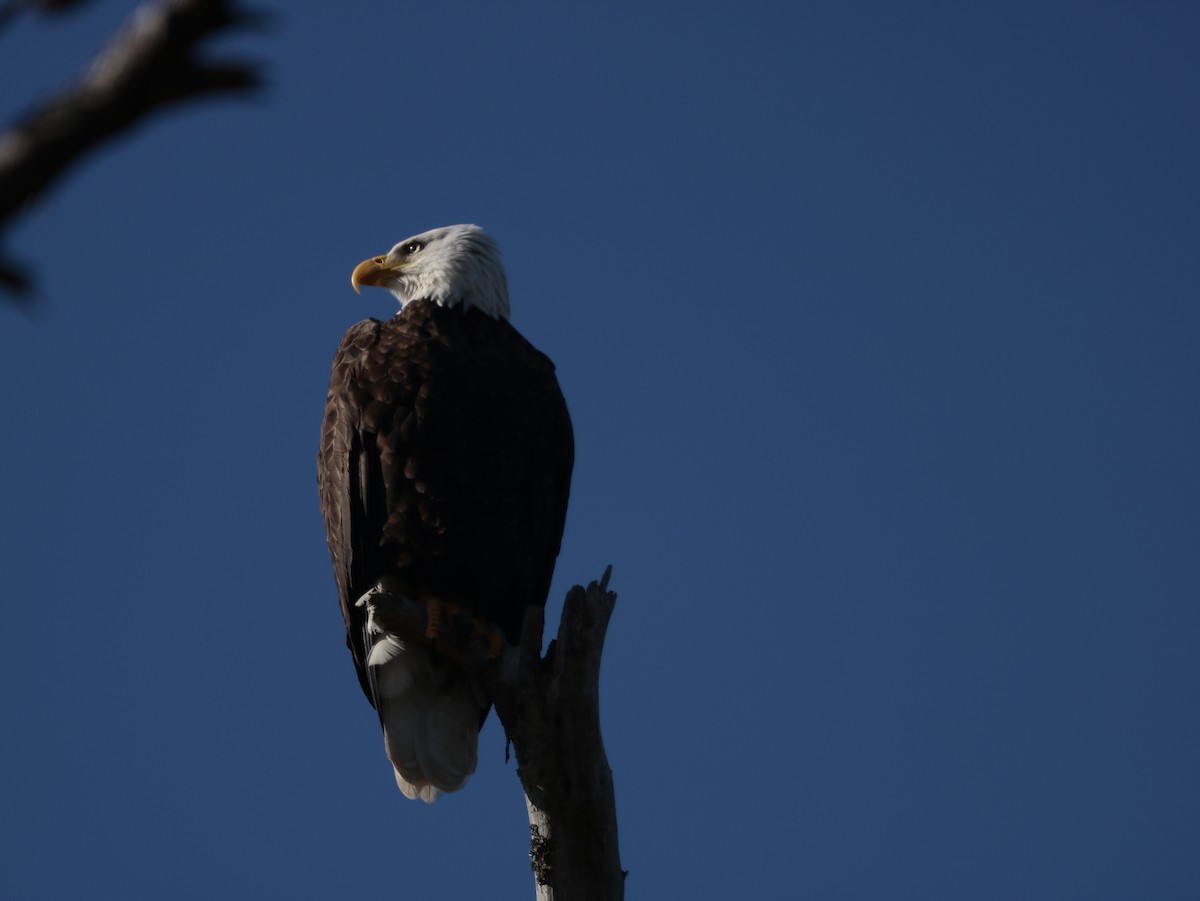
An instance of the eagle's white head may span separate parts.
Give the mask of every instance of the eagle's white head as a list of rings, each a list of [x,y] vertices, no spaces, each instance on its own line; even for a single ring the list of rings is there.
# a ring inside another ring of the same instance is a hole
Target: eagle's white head
[[[460,306],[465,311],[473,307],[495,318],[509,318],[509,305],[506,278],[495,242],[476,225],[454,225],[431,230],[400,241],[386,254],[363,261],[353,271],[350,282],[357,292],[362,284],[388,288],[402,304],[424,298],[446,307]]]

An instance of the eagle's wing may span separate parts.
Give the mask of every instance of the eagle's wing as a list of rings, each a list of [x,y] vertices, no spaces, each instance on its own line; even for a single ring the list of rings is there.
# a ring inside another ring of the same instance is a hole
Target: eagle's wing
[[[372,376],[370,370],[380,364],[373,353],[381,324],[374,319],[356,324],[347,331],[334,357],[325,409],[318,460],[318,489],[341,607],[347,628],[347,641],[363,691],[374,705],[375,699],[367,669],[366,610],[355,603],[371,585],[371,576],[378,571],[378,541],[387,517],[386,496],[376,437],[366,420],[360,389]]]

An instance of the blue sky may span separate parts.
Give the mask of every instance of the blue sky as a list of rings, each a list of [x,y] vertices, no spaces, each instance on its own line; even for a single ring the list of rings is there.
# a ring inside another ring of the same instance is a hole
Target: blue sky
[[[225,41],[227,52],[265,60],[272,87],[260,98],[173,111],[86,162],[7,236],[8,249],[35,265],[43,297],[33,315],[0,305],[0,490],[3,740],[0,894],[14,898],[531,897],[524,804],[495,721],[483,730],[479,769],[466,790],[428,809],[399,796],[347,653],[313,485],[317,434],[332,351],[350,323],[394,310],[385,292],[351,293],[351,267],[408,235],[455,221],[482,223],[504,247],[516,325],[557,362],[579,445],[570,514],[550,604],[612,562],[620,599],[605,648],[602,711],[631,898],[1187,898],[1200,880],[1200,729],[1198,722],[1200,247],[1200,13],[1189,3],[1058,3],[424,4],[292,2],[269,31]],[[109,1],[56,25],[29,18],[0,36],[1,111],[8,118],[77,71],[130,7]]]

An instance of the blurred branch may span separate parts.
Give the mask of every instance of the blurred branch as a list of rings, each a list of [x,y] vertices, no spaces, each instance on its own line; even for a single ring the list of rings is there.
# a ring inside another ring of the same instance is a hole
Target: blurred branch
[[[602,743],[599,719],[599,667],[607,627],[617,596],[607,589],[611,566],[600,581],[568,591],[556,640],[540,655],[545,613],[541,607],[527,607],[519,646],[504,645],[497,660],[491,659],[487,643],[475,636],[460,644],[437,638],[436,649],[475,676],[487,692],[515,749],[531,827],[531,857],[538,901],[621,901],[625,875],[620,867],[613,781]],[[410,641],[425,642],[426,615],[424,606],[390,590],[386,579],[368,595],[377,625]]]
[[[235,28],[258,24],[262,18],[237,8],[236,0],[167,0],[139,7],[76,83],[32,110],[0,136],[0,231],[87,153],[166,107],[210,96],[249,93],[262,85],[257,66],[243,61],[205,61],[196,52],[206,40]],[[0,285],[19,295],[32,288],[28,274],[0,253]]]

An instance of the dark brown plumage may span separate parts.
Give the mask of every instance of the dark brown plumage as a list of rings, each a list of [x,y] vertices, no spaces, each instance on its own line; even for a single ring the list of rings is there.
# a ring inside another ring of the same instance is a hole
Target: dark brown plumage
[[[347,330],[334,358],[319,451],[319,491],[349,645],[364,692],[376,704],[366,664],[370,639],[364,632],[366,609],[354,603],[384,575],[396,576],[411,598],[453,603],[498,625],[511,643],[516,641],[526,605],[544,605],[564,525],[573,455],[571,424],[551,363],[503,318],[417,299],[388,321],[366,320]]]

